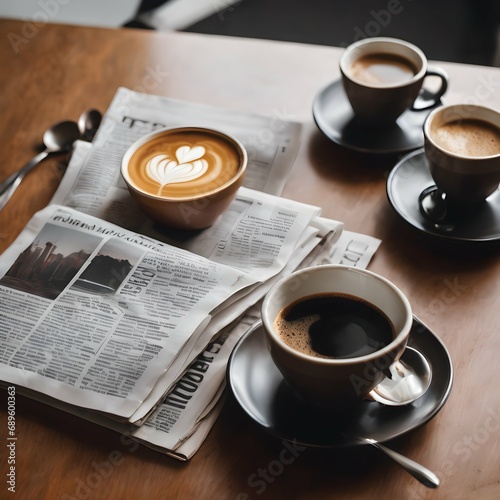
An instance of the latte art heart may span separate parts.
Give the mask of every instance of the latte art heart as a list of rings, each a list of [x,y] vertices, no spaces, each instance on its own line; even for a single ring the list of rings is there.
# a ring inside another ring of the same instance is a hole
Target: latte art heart
[[[222,134],[208,130],[181,128],[157,133],[149,140],[137,148],[130,158],[127,170],[127,175],[132,185],[140,191],[154,197],[159,197],[167,199],[183,199],[203,196],[207,193],[218,191],[239,173],[242,159],[238,146]]]
[[[166,154],[157,155],[147,162],[146,168],[146,172],[150,179],[157,182],[160,186],[157,194],[160,195],[162,190],[167,184],[187,182],[196,179],[204,174],[208,168],[208,162],[202,158],[205,153],[205,148],[201,146],[189,147],[191,146],[180,146],[175,153],[177,161],[172,159]]]

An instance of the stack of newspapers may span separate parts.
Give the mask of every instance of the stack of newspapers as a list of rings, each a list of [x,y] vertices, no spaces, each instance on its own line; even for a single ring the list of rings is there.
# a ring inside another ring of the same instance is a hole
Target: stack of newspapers
[[[302,126],[277,113],[266,116],[235,112],[122,89],[118,91],[92,144],[78,143],[60,185],[49,206],[37,213],[0,259],[0,379],[4,385],[15,385],[18,392],[102,425],[182,460],[188,460],[199,449],[221,410],[225,385],[225,371],[230,352],[243,333],[259,318],[259,302],[273,283],[301,266],[340,262],[365,268],[380,243],[375,238],[343,231],[343,223],[321,217],[320,208],[279,197],[297,152]],[[127,148],[141,136],[160,127],[185,125],[212,127],[236,136],[246,147],[250,158],[245,184],[229,208],[211,228],[193,233],[172,231],[154,224],[137,208],[120,176],[120,161]]]

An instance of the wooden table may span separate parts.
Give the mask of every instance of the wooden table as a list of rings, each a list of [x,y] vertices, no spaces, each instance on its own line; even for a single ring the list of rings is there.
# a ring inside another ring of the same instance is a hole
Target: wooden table
[[[129,441],[112,432],[19,396],[16,400],[17,450],[16,474],[18,499],[86,498],[120,499],[157,498],[205,499],[286,498],[323,499],[500,498],[500,325],[500,262],[497,246],[471,247],[439,244],[412,229],[396,216],[385,197],[385,179],[395,160],[376,161],[344,151],[324,138],[312,122],[311,105],[318,90],[339,76],[338,65],[341,49],[296,44],[183,34],[160,34],[146,31],[97,29],[0,21],[0,149],[1,153],[0,180],[29,160],[46,127],[61,119],[76,119],[83,110],[92,107],[105,111],[118,86],[235,109],[271,115],[282,114],[305,123],[300,151],[283,195],[322,206],[325,216],[344,221],[346,229],[372,235],[384,240],[369,268],[395,282],[409,297],[415,313],[437,333],[448,348],[454,363],[455,381],[451,396],[441,412],[428,425],[390,444],[394,448],[433,469],[443,481],[438,490],[428,490],[395,464],[367,446],[344,452],[309,450],[301,451],[273,476],[285,446],[278,440],[263,434],[230,399],[200,451],[187,463],[181,463]],[[54,160],[33,171],[0,216],[0,252],[7,248],[35,211],[47,204],[61,177],[60,161]],[[452,79],[446,102],[478,102],[498,107],[500,103],[500,70],[442,63]],[[6,446],[2,438],[0,498],[8,498],[6,479]],[[5,437],[7,392],[1,392],[1,435]],[[268,479],[255,483],[261,472]]]

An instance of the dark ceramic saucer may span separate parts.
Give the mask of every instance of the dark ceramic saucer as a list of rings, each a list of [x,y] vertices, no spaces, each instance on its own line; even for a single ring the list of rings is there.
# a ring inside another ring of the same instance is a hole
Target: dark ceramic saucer
[[[417,229],[429,235],[450,241],[471,242],[490,242],[500,240],[500,189],[491,195],[485,202],[478,207],[465,213],[463,217],[435,222],[424,216],[420,208],[419,200],[423,192],[432,188],[434,183],[427,166],[424,150],[422,148],[404,156],[396,165],[391,172],[387,180],[387,194],[389,201],[394,209],[404,220]]]
[[[405,153],[421,147],[424,145],[423,126],[425,119],[432,109],[421,111],[408,110],[400,116],[394,125],[381,128],[364,126],[356,119],[343,88],[341,80],[336,80],[320,91],[315,98],[313,104],[313,116],[318,127],[329,139],[339,145],[360,153],[389,155]],[[418,107],[424,106],[428,101],[424,90],[418,100]]]
[[[445,345],[425,326],[415,318],[408,344],[421,351],[430,363],[433,373],[430,387],[423,396],[411,404],[392,408],[373,401],[364,400],[344,413],[334,413],[312,407],[296,396],[273,363],[266,342],[261,322],[254,326],[243,336],[235,347],[228,363],[228,384],[236,400],[251,419],[265,430],[279,438],[309,446],[334,448],[367,444],[359,438],[369,438],[382,442],[398,437],[425,424],[437,414],[446,401],[451,391],[453,375],[452,363]]]

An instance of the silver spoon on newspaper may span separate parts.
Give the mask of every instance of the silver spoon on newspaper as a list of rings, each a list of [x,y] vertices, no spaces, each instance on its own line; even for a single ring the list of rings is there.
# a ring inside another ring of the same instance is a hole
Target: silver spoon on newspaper
[[[22,181],[25,175],[43,160],[52,154],[69,152],[75,141],[80,138],[80,132],[76,123],[72,121],[63,121],[55,124],[45,131],[42,139],[46,149],[38,154],[27,163],[19,170],[12,174],[0,184],[0,210],[4,207]]]
[[[98,110],[94,109],[89,109],[81,114],[78,120],[78,126],[82,139],[86,141],[91,142],[100,124],[102,119],[102,115]]]

